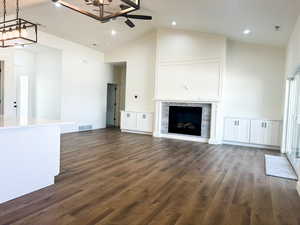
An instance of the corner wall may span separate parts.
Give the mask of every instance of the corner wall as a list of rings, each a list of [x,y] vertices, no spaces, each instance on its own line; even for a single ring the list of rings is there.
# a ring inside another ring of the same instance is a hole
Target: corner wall
[[[158,65],[162,62],[164,71],[166,67],[165,62],[174,64],[178,61],[183,62],[207,59],[223,59],[225,64],[223,70],[222,83],[218,86],[222,90],[219,96],[223,106],[223,112],[224,116],[274,119],[281,120],[283,116],[284,86],[285,49],[280,47],[260,45],[235,41],[226,41],[225,37],[198,32],[173,29],[159,29],[158,31],[148,34],[124,47],[112,52],[105,54],[105,61],[110,62],[128,62],[127,74],[126,99],[126,110],[131,111],[154,111],[153,104],[154,95],[153,91],[154,85],[154,70],[158,69]],[[163,73],[171,76],[167,79],[159,77],[155,77],[155,98],[187,98],[195,100],[210,97],[202,93],[199,86],[187,78],[196,74],[187,74],[179,79],[174,79],[174,73]],[[139,100],[133,100],[133,94],[139,94]],[[196,75],[200,76],[199,71]]]
[[[223,88],[224,94],[223,103],[224,107],[224,116],[233,117],[262,118],[278,120],[282,120],[283,116],[284,92],[284,82],[285,52],[285,48],[245,43],[236,41],[227,41],[227,72],[224,78],[224,84]]]
[[[66,122],[70,122],[74,124],[63,128],[63,132],[69,132],[78,131],[78,125],[92,125],[93,129],[106,128],[106,105],[107,85],[113,78],[113,73],[112,68],[104,63],[104,57],[103,53],[43,32],[39,32],[39,45],[46,46],[61,51],[61,84],[58,91],[61,97],[60,108],[60,119]],[[5,60],[5,101],[4,103],[5,115],[10,116],[15,116],[16,112],[13,107],[13,103],[17,98],[16,93],[15,70],[14,61],[15,49],[0,49],[0,60]]]
[[[156,32],[151,32],[136,40],[130,42],[114,51],[105,53],[105,62],[109,63],[126,62],[126,101],[125,109],[126,111],[149,112],[154,112],[154,91],[155,87],[154,83],[155,75],[156,46]],[[135,95],[139,96],[135,99]]]

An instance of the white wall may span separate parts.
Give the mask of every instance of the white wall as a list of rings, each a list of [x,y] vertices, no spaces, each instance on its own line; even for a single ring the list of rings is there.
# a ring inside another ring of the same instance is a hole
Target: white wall
[[[13,108],[13,103],[16,99],[16,88],[15,75],[14,56],[14,52],[15,50],[11,48],[6,48],[8,49],[1,49],[0,52],[0,60],[4,62],[4,115],[8,117],[12,117],[16,116],[16,111],[14,107]]]
[[[274,119],[282,119],[284,87],[284,74],[285,52],[284,48],[231,41],[226,41],[226,37],[198,32],[173,29],[161,29],[154,33],[148,34],[124,47],[105,55],[105,62],[128,62],[126,85],[126,110],[141,111],[153,110],[153,71],[156,66],[155,88],[156,87],[155,99],[168,99],[199,100],[212,98],[221,100],[223,115],[228,116]],[[210,71],[207,65],[218,68],[214,65],[205,63],[219,61],[220,71],[220,80],[216,77],[211,77],[219,71]],[[182,69],[182,74],[176,76],[178,65],[190,64]],[[132,97],[135,93],[140,94],[140,99],[135,102]],[[198,79],[202,73],[204,79]],[[211,93],[206,88],[214,89]],[[218,97],[216,90],[220,88]]]
[[[20,50],[16,50],[14,54],[15,78],[17,96],[16,98],[18,106],[20,105],[19,90],[19,76],[27,76],[29,79],[29,111],[28,116],[32,118],[39,118],[53,120],[60,120],[61,88],[61,52],[57,50],[40,46],[33,46]]]
[[[19,110],[21,105],[20,100],[20,94],[19,92],[20,88],[19,84],[20,78],[20,76],[26,76],[28,77],[29,85],[29,95],[28,104],[29,102],[28,111],[28,116],[32,118],[35,114],[36,106],[35,98],[36,94],[35,88],[36,74],[35,65],[36,67],[36,57],[34,53],[29,51],[20,50],[16,50],[14,56],[15,77],[16,93],[16,101],[19,108],[18,107]]]
[[[224,81],[224,96],[223,100],[224,116],[259,118],[263,118],[281,120],[283,115],[284,87],[284,81],[285,49],[277,47],[251,44],[233,41],[228,41],[227,46],[227,72]]]
[[[157,56],[156,89],[156,99],[179,100],[219,100],[222,96],[223,75],[225,71],[226,49],[226,39],[224,36],[214,35],[198,32],[173,29],[159,29],[157,37]]]
[[[62,61],[61,52],[52,48],[47,50],[43,51],[36,54],[36,72],[35,87],[36,91],[35,98],[35,113],[34,117],[37,118],[50,119],[55,120],[59,120],[61,116],[61,73]]]
[[[61,120],[69,122],[74,122],[74,126],[64,127],[63,132],[78,131],[78,125],[92,125],[94,129],[100,128],[104,128],[106,124],[106,91],[107,83],[111,82],[113,75],[112,68],[108,65],[104,65],[104,57],[103,53],[94,50],[66,40],[57,37],[43,32],[39,32],[39,44],[48,47],[61,51],[61,104],[60,108],[61,112]],[[16,98],[16,92],[14,72],[14,59],[15,49],[0,49],[0,60],[5,60],[5,114],[14,116],[15,112],[13,106],[13,102]]]
[[[40,32],[39,37],[39,43],[46,46],[55,48],[62,51],[62,72],[61,95],[61,120],[66,121],[75,122],[75,126],[66,128],[66,131],[77,131],[79,125],[92,125],[94,129],[103,128],[105,127],[106,115],[106,85],[109,81],[112,73],[103,62],[104,58],[103,53],[94,50],[66,40],[44,33]]]
[[[148,112],[154,112],[154,88],[155,71],[156,49],[156,34],[157,33],[153,32],[145,35],[137,40],[135,40],[112,52],[105,53],[105,61],[110,63],[115,62],[126,62],[126,107],[125,105],[127,111]],[[138,99],[133,98],[136,95],[138,95]]]

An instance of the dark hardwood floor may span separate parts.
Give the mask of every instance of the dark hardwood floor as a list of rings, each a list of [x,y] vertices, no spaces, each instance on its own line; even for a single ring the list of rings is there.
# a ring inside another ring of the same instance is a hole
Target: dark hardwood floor
[[[118,225],[293,225],[300,224],[300,200],[295,189],[296,182],[265,176],[264,169],[264,153],[276,154],[276,152],[241,147],[227,146],[216,146],[197,143],[163,139],[157,139],[147,136],[121,133],[116,130],[109,129],[90,132],[62,135],[61,173],[55,185],[20,198],[0,205],[0,225],[7,225]]]

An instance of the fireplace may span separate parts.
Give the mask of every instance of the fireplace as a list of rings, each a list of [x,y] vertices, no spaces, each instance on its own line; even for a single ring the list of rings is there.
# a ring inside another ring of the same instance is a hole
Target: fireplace
[[[202,107],[177,106],[170,106],[169,109],[169,117],[168,132],[170,133],[183,134],[188,135],[201,136],[202,129]]]

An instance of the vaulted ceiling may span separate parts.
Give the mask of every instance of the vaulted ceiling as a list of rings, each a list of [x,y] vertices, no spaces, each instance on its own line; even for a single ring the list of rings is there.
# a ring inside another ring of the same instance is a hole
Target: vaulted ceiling
[[[43,24],[41,29],[58,36],[103,51],[108,51],[132,41],[142,34],[155,28],[160,27],[172,27],[171,23],[174,19],[178,25],[173,29],[186,29],[225,35],[232,39],[265,44],[284,46],[287,42],[300,10],[300,5],[298,0],[184,0],[142,0],[142,9],[138,14],[144,13],[153,16],[153,21],[141,21],[135,20],[136,26],[133,30],[124,24],[124,18],[120,18],[114,21],[104,24],[92,19],[62,7],[55,7],[51,0],[21,0],[21,5],[25,7],[21,12],[24,17]],[[247,28],[252,31],[251,35],[245,36],[242,31]],[[111,36],[111,29],[117,30],[117,35]],[[281,26],[281,30],[277,31],[273,28],[277,25]],[[14,0],[9,0],[10,7],[14,6]],[[91,46],[95,43],[96,47]]]

